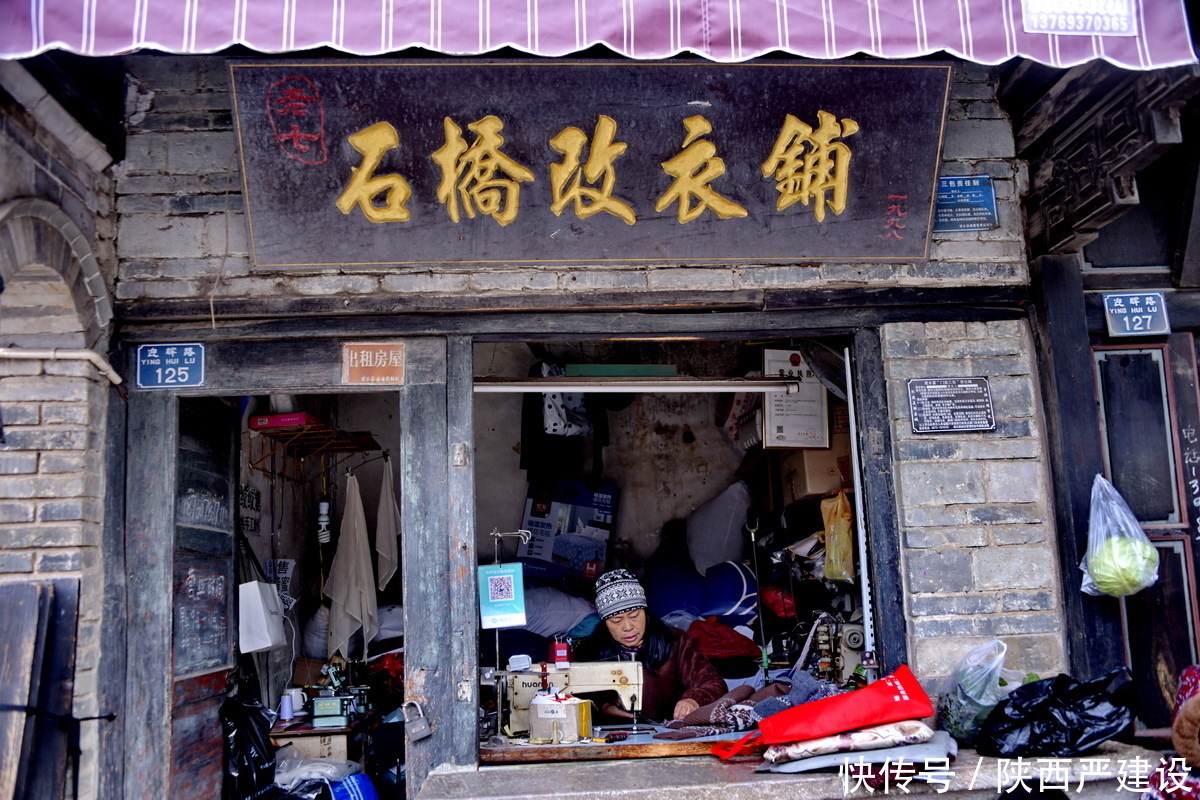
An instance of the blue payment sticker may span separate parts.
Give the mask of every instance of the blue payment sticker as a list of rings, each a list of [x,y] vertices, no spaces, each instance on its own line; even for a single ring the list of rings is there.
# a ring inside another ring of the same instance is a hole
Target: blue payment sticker
[[[164,343],[139,345],[136,352],[137,370],[137,387],[141,389],[170,389],[205,386],[205,345],[198,343]]]

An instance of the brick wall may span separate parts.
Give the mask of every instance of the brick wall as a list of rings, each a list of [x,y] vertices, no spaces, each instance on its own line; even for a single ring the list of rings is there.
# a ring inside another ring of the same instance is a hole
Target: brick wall
[[[15,62],[0,62],[0,303],[0,346],[25,349],[90,348],[106,353],[111,307],[105,282],[115,278],[113,182],[104,171],[110,162],[106,152]],[[107,380],[86,360],[0,358],[0,581],[79,578],[80,602],[77,636],[74,714],[89,717],[115,709],[100,709],[98,687],[102,673],[105,571],[122,564],[105,564],[101,552],[104,495],[109,485],[104,473],[105,420],[110,388]],[[99,724],[83,722],[79,797],[92,799],[103,794],[99,787]]]
[[[1025,322],[911,323],[885,326],[882,333],[893,432],[910,654],[914,671],[924,679],[947,675],[971,646],[999,637],[1009,645],[1008,666],[1022,671],[1050,675],[1066,669],[1051,492],[1037,380],[1033,370],[1031,335]],[[908,378],[988,376],[997,424],[992,432],[913,434],[906,387]]]

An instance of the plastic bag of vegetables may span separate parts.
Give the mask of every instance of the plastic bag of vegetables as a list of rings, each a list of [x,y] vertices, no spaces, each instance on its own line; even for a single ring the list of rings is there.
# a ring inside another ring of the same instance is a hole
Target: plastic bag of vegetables
[[[994,640],[975,647],[966,654],[943,685],[938,696],[936,713],[939,728],[946,731],[962,746],[973,746],[980,726],[993,708],[1013,689],[1021,683],[1021,673],[1003,668],[1007,647],[1001,640]]]
[[[1083,572],[1081,591],[1095,596],[1104,595],[1119,597],[1133,594],[1155,583],[1158,577],[1158,552],[1147,537],[1127,504],[1110,482],[1097,473],[1092,487],[1087,552],[1080,568]]]

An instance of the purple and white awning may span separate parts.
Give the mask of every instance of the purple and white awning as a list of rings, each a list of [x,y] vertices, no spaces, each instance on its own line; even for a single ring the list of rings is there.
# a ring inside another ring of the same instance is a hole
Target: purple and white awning
[[[0,57],[19,58],[56,48],[87,55],[113,55],[147,48],[176,53],[209,53],[239,44],[264,53],[283,53],[328,46],[354,55],[380,55],[415,47],[446,54],[479,55],[507,46],[540,56],[564,56],[601,43],[628,57],[650,60],[688,52],[716,61],[740,61],[777,51],[809,58],[836,59],[860,53],[885,58],[909,58],[942,52],[982,64],[996,64],[1018,56],[1062,68],[1100,59],[1131,69],[1144,70],[1197,62],[1187,26],[1186,0],[0,0]]]

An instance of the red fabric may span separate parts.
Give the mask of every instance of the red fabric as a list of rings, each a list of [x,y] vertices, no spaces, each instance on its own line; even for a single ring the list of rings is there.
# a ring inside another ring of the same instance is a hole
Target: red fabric
[[[765,605],[777,616],[783,618],[796,617],[796,608],[794,598],[780,587],[772,586],[761,587],[760,594]]]
[[[710,658],[719,658],[743,656],[757,660],[761,655],[761,650],[752,640],[735,630],[717,621],[715,617],[696,620],[689,626],[687,634],[696,641],[702,654]]]
[[[869,726],[933,715],[932,703],[907,665],[901,665],[895,672],[861,689],[789,708],[760,721],[758,730],[737,742],[714,745],[710,751],[724,760],[764,745],[808,740]]]

